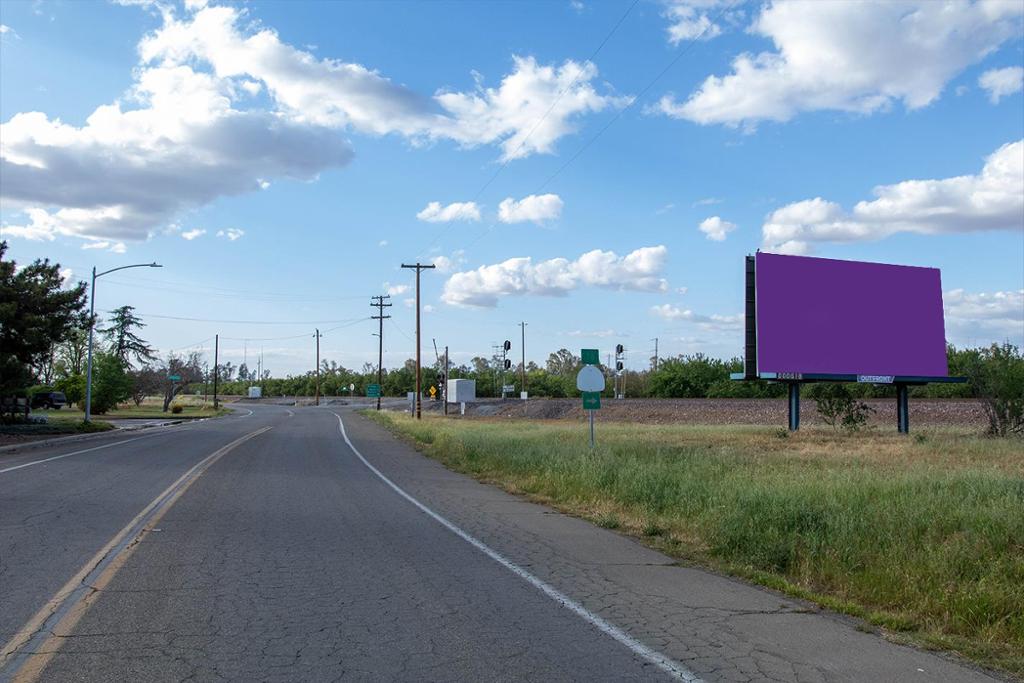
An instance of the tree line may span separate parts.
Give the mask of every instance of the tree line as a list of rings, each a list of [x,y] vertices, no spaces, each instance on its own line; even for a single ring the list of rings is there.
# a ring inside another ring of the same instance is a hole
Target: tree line
[[[146,396],[160,395],[165,411],[180,392],[211,395],[215,373],[222,395],[246,395],[249,386],[260,385],[264,396],[313,396],[318,389],[322,396],[365,395],[369,385],[377,382],[377,366],[367,362],[359,369],[349,369],[329,360],[322,360],[320,371],[279,378],[226,362],[213,369],[198,352],[160,357],[141,335],[145,325],[131,306],[120,306],[104,321],[97,321],[93,377],[92,412],[101,414],[129,400],[139,405]],[[81,404],[85,401],[85,369],[89,324],[84,283],[64,288],[58,265],[43,259],[18,270],[13,261],[5,260],[6,243],[0,242],[0,395],[51,389],[64,392],[70,402]],[[913,396],[982,399],[993,423],[1010,426],[993,430],[1024,432],[1024,359],[1019,348],[1006,342],[976,349],[946,349],[950,374],[967,376],[967,384],[938,384],[912,388]],[[780,398],[786,393],[784,384],[732,381],[729,374],[743,372],[742,358],[724,360],[698,353],[665,358],[645,370],[623,370],[619,377],[620,390],[632,398]],[[543,366],[528,361],[525,369],[526,389],[531,397],[565,398],[578,396],[574,380],[582,364],[580,357],[564,347],[550,354]],[[481,357],[448,368],[450,378],[475,379],[478,398],[501,397],[503,386],[510,386],[515,397],[523,390],[521,364],[504,370],[501,356]],[[808,386],[807,396],[832,400],[839,394],[855,399],[895,397],[895,386],[855,384],[838,389],[825,384]],[[415,386],[415,360],[409,359],[400,366],[381,371],[382,394],[402,397]],[[433,388],[440,393],[443,367],[439,360],[421,369],[424,393]],[[604,394],[613,396],[611,379]],[[601,366],[610,379],[614,372]]]

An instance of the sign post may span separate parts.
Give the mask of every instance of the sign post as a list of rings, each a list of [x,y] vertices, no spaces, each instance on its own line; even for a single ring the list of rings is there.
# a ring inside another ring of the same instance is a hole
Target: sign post
[[[600,408],[600,393],[605,389],[605,379],[604,375],[597,366],[599,362],[599,354],[597,349],[581,349],[581,358],[584,364],[578,373],[576,381],[577,387],[582,393],[583,408],[589,413],[590,443],[591,449],[595,449],[594,416],[594,411]]]

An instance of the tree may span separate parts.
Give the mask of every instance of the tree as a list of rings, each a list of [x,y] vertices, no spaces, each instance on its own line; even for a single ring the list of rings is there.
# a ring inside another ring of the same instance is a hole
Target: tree
[[[164,365],[158,369],[162,376],[162,381],[164,389],[163,412],[167,412],[173,399],[191,383],[201,381],[203,377],[201,360],[199,352],[193,352],[184,358],[171,354]],[[180,380],[172,381],[168,378],[172,375],[180,376]]]
[[[160,369],[151,365],[145,365],[140,368],[131,372],[133,384],[131,394],[131,398],[136,406],[140,406],[146,396],[160,392],[162,384],[165,379]]]
[[[547,371],[551,374],[563,376],[573,375],[578,372],[581,364],[581,359],[570,352],[569,350],[563,348],[549,355],[546,365]]]
[[[966,368],[969,381],[982,401],[989,424],[988,433],[995,436],[1024,435],[1024,357],[1018,347],[1007,342],[1002,344],[994,344],[988,348],[979,350],[977,361]]]
[[[112,311],[109,327],[100,331],[108,340],[110,351],[121,360],[126,366],[130,366],[132,357],[138,362],[144,364],[156,360],[153,350],[148,343],[133,331],[147,326],[134,313],[134,307],[126,305]]]
[[[94,364],[91,412],[98,414],[103,414],[116,407],[118,403],[125,401],[130,397],[132,388],[132,379],[127,373],[128,368],[122,359],[112,353],[99,353],[94,355]]]
[[[815,386],[808,393],[815,399],[818,412],[821,416],[823,421],[835,430],[842,428],[849,431],[857,431],[866,426],[870,415],[876,411],[865,403],[856,399],[846,385],[839,383],[823,383]]]
[[[50,264],[49,259],[37,260],[19,271],[14,261],[5,259],[8,243],[0,241],[0,394],[16,391],[31,383],[31,369],[44,363],[55,343],[63,339],[74,327],[85,325],[87,317],[84,313],[86,295],[84,282],[63,290],[59,264]]]
[[[88,332],[86,328],[79,327],[70,329],[62,340],[58,343],[56,351],[57,359],[57,371],[59,375],[77,375],[84,372],[87,358]]]

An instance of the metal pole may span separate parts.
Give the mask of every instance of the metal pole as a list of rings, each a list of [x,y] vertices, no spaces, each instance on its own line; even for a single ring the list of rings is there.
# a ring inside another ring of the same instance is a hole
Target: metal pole
[[[902,434],[909,434],[909,393],[907,385],[900,383],[897,387],[897,412],[898,432]]]
[[[448,415],[447,386],[450,380],[449,373],[449,349],[447,344],[445,348],[444,373],[444,379],[445,377],[444,385],[442,389],[442,395],[444,403],[443,408],[444,415]]]
[[[590,440],[590,446],[592,450],[595,448],[595,443],[594,420],[594,410],[589,410]]]
[[[378,394],[376,404],[376,410],[381,411],[382,376],[382,371],[383,335],[383,316],[380,316],[379,325],[379,343],[378,366],[377,374]]]
[[[315,329],[316,345],[316,376],[315,399],[315,405],[319,407],[320,389],[320,361],[319,346],[320,334],[318,328]]]
[[[520,323],[522,333],[521,340],[522,359],[521,372],[521,392],[527,392],[526,377],[525,354],[525,328],[527,323],[524,321]]]
[[[96,277],[96,269],[94,265],[92,272],[90,299],[89,333],[88,342],[87,381],[86,391],[85,422],[90,422],[91,416],[91,392],[93,344],[94,312],[95,287]]]
[[[800,384],[797,382],[790,382],[788,385],[788,391],[789,431],[798,431],[800,422]]]
[[[214,376],[214,384],[213,397],[214,409],[218,410],[218,391],[219,369],[219,334],[215,336],[215,353]]]

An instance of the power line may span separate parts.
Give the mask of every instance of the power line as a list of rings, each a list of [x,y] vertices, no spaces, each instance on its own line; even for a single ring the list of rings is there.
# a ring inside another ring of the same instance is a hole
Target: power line
[[[308,325],[342,323],[347,323],[352,321],[365,320],[366,318],[359,318],[336,320],[291,321],[240,320],[209,319],[162,315],[147,313],[139,313],[141,317],[182,321],[220,323],[225,324],[281,325]]]
[[[707,25],[683,47],[653,79],[624,107],[616,112],[616,114],[569,158],[541,183],[533,193],[538,194],[578,158],[612,126],[627,111],[633,108],[652,87],[687,54],[690,49],[701,39],[710,27],[716,25],[717,21],[735,4],[735,0],[723,7]],[[492,222],[485,231],[481,233],[462,249],[468,249],[490,234],[496,226],[498,222]]]
[[[473,196],[470,202],[475,202],[483,193],[498,177],[523,148],[533,134],[552,112],[566,93],[570,91],[578,82],[584,70],[580,70],[569,85],[561,90],[545,112],[534,124],[512,153],[507,155],[505,159],[491,176]],[[639,2],[639,0],[634,0],[593,52],[584,62],[593,62],[597,55],[609,41]],[[420,252],[419,256],[423,256],[425,252],[437,244],[440,240],[452,228],[453,220],[449,222],[424,250]]]

